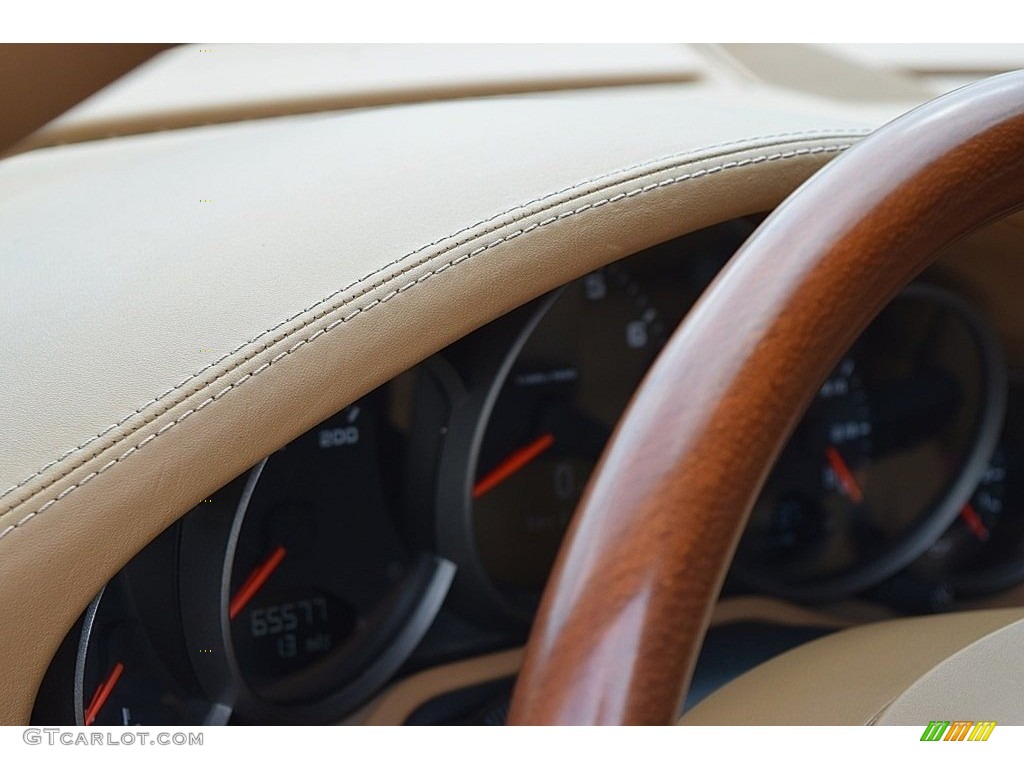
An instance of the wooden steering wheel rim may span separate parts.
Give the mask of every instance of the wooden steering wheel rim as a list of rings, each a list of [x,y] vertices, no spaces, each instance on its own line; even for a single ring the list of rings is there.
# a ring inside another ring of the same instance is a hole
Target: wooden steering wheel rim
[[[770,467],[818,388],[844,352],[884,306],[948,245],[981,225],[1024,206],[1024,71],[996,77],[943,96],[889,123],[820,171],[765,220],[692,310],[656,361],[620,422],[584,494],[543,597],[513,698],[509,724],[666,724],[674,722],[688,685],[713,607],[751,509]]]

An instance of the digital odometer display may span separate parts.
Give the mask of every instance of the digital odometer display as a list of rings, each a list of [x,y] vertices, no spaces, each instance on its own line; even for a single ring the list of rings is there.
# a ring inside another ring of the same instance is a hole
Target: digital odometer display
[[[245,619],[244,626],[234,628],[235,650],[241,664],[253,673],[263,677],[286,674],[303,668],[347,640],[355,632],[356,616],[351,606],[343,599],[320,590],[305,592],[290,589],[282,591],[274,590],[254,599],[244,612]]]

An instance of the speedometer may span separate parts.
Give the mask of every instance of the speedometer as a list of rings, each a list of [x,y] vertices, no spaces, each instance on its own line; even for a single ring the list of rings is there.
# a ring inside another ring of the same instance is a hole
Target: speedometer
[[[190,658],[210,696],[231,706],[234,722],[311,722],[339,718],[361,703],[389,679],[408,658],[437,615],[455,573],[452,564],[427,551],[412,549],[401,525],[403,463],[406,456],[407,426],[396,423],[400,415],[399,390],[413,381],[411,374],[379,389],[318,425],[257,465],[246,477],[234,515],[206,513],[185,524],[182,550],[194,559],[182,566],[182,596],[192,607],[184,616],[186,633],[193,639]]]

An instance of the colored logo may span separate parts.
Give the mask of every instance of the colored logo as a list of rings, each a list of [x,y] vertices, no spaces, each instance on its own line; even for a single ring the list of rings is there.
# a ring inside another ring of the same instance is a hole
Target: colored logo
[[[931,721],[926,727],[920,739],[922,741],[987,741],[997,723],[993,721]]]

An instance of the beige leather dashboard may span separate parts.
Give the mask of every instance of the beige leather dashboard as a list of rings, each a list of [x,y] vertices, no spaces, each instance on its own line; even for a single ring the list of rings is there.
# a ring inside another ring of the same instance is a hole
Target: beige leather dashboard
[[[710,83],[629,87],[445,102],[255,121],[40,149],[0,161],[0,250],[4,265],[0,305],[7,363],[1,373],[3,441],[0,447],[0,643],[5,649],[0,687],[0,723],[26,723],[38,683],[63,635],[104,582],[169,523],[248,467],[365,392],[504,312],[595,267],[700,227],[774,206],[819,167],[907,103],[845,105],[759,86],[738,87]]]

